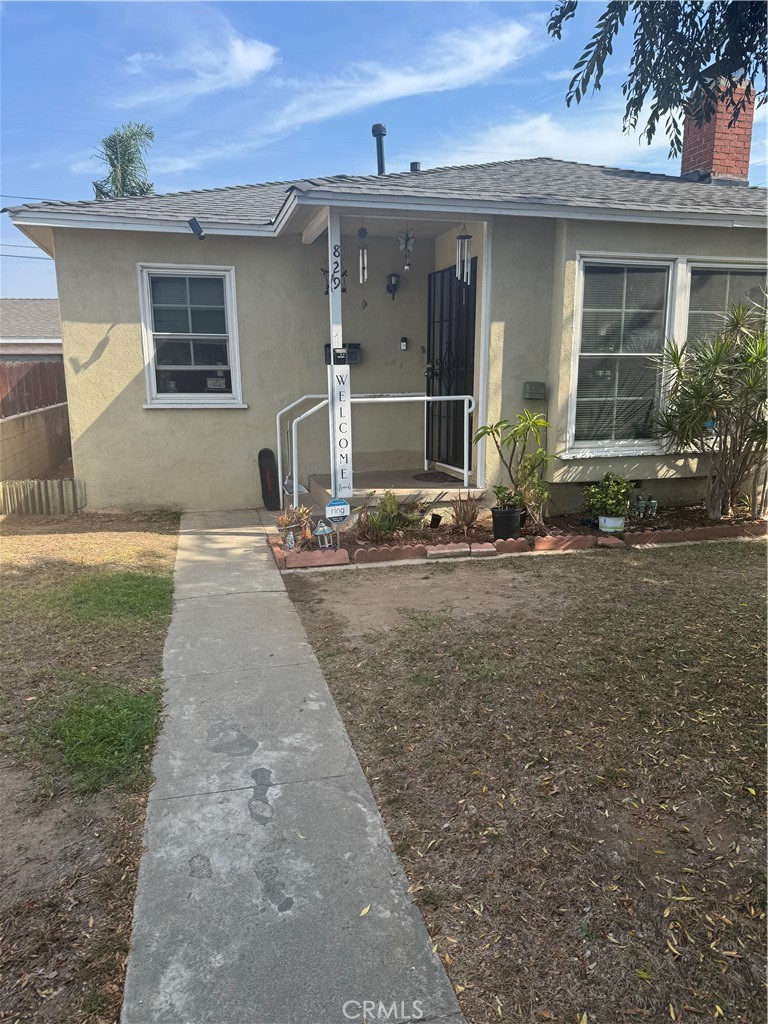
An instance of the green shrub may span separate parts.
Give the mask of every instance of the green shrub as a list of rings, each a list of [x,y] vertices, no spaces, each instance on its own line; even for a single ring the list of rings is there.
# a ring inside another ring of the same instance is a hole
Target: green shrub
[[[584,510],[597,515],[616,517],[624,517],[628,514],[630,500],[635,488],[634,483],[627,479],[609,472],[605,474],[602,480],[598,483],[585,487],[582,493],[582,506]]]

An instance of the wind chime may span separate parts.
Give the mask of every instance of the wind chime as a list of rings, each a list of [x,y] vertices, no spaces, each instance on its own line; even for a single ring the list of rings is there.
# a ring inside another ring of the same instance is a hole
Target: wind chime
[[[410,230],[406,221],[406,226],[405,231],[398,233],[400,251],[404,253],[404,272],[410,271],[410,266],[411,254],[414,248],[416,239],[415,232]]]
[[[361,285],[366,283],[368,278],[368,264],[367,229],[363,226],[357,231],[359,242],[359,282]]]
[[[464,223],[462,232],[456,236],[456,278],[468,286],[471,282],[471,263],[472,259],[471,250],[471,245],[472,235],[466,232],[466,226]]]

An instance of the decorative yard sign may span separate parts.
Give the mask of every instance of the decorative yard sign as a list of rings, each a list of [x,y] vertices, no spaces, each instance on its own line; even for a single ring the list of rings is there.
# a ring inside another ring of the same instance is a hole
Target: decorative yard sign
[[[342,341],[342,321],[341,300],[343,280],[340,228],[338,213],[330,209],[328,220],[328,251],[329,261],[328,284],[331,352],[331,364],[328,368],[329,380],[329,421],[331,437],[332,485],[334,498],[345,498],[353,496],[351,422],[351,375]]]
[[[348,502],[343,499],[334,499],[327,504],[325,512],[325,518],[334,524],[341,525],[349,518],[351,510]]]

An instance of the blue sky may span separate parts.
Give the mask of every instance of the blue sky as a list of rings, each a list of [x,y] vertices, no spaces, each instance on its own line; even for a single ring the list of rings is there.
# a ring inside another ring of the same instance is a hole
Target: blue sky
[[[568,110],[563,98],[571,70],[603,4],[584,3],[560,43],[548,38],[545,24],[553,2],[487,3],[439,2],[143,3],[8,2],[2,4],[2,205],[22,203],[21,197],[70,200],[94,197],[90,181],[101,174],[93,153],[100,138],[124,120],[146,121],[157,133],[148,166],[157,193],[337,173],[374,173],[375,149],[369,126],[378,120],[387,124],[387,170],[404,170],[413,159],[424,167],[542,156],[678,174],[679,161],[667,161],[667,141],[661,136],[650,146],[621,131],[623,73],[628,63],[630,38],[620,42],[599,95]],[[2,295],[55,296],[52,263],[26,258],[44,255],[2,217]],[[765,117],[758,117],[753,144],[752,183],[765,184]]]

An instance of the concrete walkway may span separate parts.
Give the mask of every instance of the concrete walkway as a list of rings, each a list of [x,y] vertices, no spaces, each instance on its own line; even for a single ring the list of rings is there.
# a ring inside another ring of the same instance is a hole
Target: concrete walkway
[[[190,514],[183,516],[175,573],[175,606],[164,654],[167,714],[154,763],[156,782],[150,797],[121,1024],[343,1024],[347,1021],[441,1020],[448,1024],[463,1022],[451,985],[432,950],[423,921],[407,893],[407,882],[298,616],[285,591],[255,512]]]

